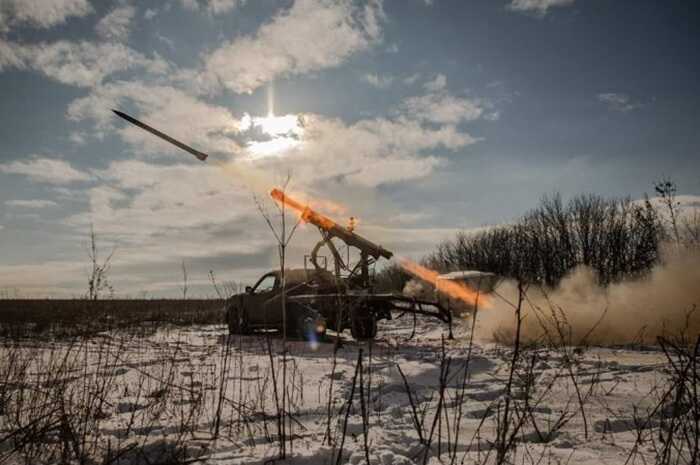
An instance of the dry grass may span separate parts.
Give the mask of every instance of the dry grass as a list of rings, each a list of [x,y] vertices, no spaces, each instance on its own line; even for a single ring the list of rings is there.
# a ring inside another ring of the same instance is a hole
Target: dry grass
[[[587,347],[572,345],[565,319],[546,323],[549,332],[538,343],[520,344],[517,325],[510,344],[493,348],[488,357],[502,361],[497,376],[501,394],[479,404],[480,417],[473,417],[478,402],[469,394],[475,387],[471,375],[473,336],[432,346],[436,371],[433,386],[418,386],[406,373],[404,354],[415,349],[416,338],[380,342],[379,355],[364,345],[349,351],[327,345],[327,353],[312,355],[297,352],[299,347],[268,335],[228,337],[222,327],[162,328],[148,335],[125,331],[111,331],[97,335],[49,341],[4,338],[0,353],[0,463],[172,464],[201,462],[218,450],[243,451],[266,445],[269,459],[278,458],[282,449],[290,460],[305,452],[299,441],[321,442],[324,436],[328,451],[321,463],[346,463],[354,453],[367,463],[382,463],[375,446],[383,428],[397,421],[387,410],[385,396],[397,392],[407,397],[406,419],[416,430],[410,459],[415,463],[483,463],[548,463],[552,446],[571,424],[580,425],[582,441],[603,441],[620,421],[610,409],[610,428],[588,417],[614,390],[600,381],[601,368],[582,364]],[[659,341],[669,365],[652,390],[644,394],[656,406],[636,412],[636,442],[623,452],[629,463],[697,464],[700,415],[697,362],[700,345],[695,335],[683,333]],[[393,391],[382,388],[386,378],[374,372],[377,365],[393,365],[401,376]],[[317,386],[310,384],[304,365],[323,361],[328,370]],[[528,298],[524,287],[513,307],[513,318],[520,319]],[[553,395],[567,395],[561,409],[542,415]],[[553,369],[541,370],[542,363],[550,364]],[[286,365],[286,377],[277,376]],[[345,371],[343,381],[336,375]]]

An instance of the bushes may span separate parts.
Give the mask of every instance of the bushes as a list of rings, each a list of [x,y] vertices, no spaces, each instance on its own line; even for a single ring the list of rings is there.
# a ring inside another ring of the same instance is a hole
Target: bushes
[[[605,285],[627,276],[645,274],[659,260],[659,246],[664,233],[655,210],[647,199],[642,205],[623,199],[607,199],[594,195],[577,196],[565,204],[558,194],[542,199],[539,205],[513,224],[493,228],[473,234],[459,233],[455,239],[442,242],[426,260],[431,267],[444,271],[456,269],[478,269],[529,282],[554,286],[572,269],[580,265],[590,266],[596,271],[600,284]]]

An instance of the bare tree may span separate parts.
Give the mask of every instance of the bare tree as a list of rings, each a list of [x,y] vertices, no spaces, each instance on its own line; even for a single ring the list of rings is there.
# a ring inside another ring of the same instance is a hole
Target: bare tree
[[[696,246],[700,245],[700,210],[696,206],[691,215],[687,215],[683,220],[684,233],[684,237],[686,244],[690,246]]]
[[[554,286],[576,266],[583,264],[595,269],[600,284],[606,285],[628,275],[645,274],[659,261],[659,248],[663,235],[656,211],[648,200],[640,205],[625,199],[606,199],[595,195],[579,196],[564,205],[558,195],[543,198],[539,205],[512,224],[499,226],[471,234],[461,232],[453,239],[441,243],[427,259],[427,265],[438,270],[473,269],[489,271],[526,282]]]
[[[98,300],[103,291],[107,291],[112,295],[114,291],[108,279],[108,275],[111,260],[116,250],[114,246],[105,260],[101,262],[99,256],[99,248],[97,242],[97,235],[94,229],[94,226],[91,222],[90,229],[90,243],[88,249],[88,253],[91,263],[91,271],[88,280],[88,300]]]
[[[281,302],[283,318],[283,338],[286,349],[287,333],[286,289],[286,250],[294,235],[301,221],[301,217],[297,218],[291,228],[288,228],[286,206],[284,202],[275,203],[279,214],[279,227],[275,226],[272,217],[266,209],[258,197],[254,195],[254,200],[258,209],[268,226],[276,240],[278,245],[278,253],[280,269],[281,289]],[[289,184],[291,180],[291,174],[288,173],[282,186],[281,190],[283,194],[286,193]]]
[[[668,221],[670,224],[672,233],[677,245],[680,245],[681,241],[681,237],[678,224],[681,211],[681,206],[676,197],[677,187],[675,183],[670,178],[665,178],[655,183],[654,187],[669,215]]]
[[[279,216],[279,226],[275,226],[275,222],[270,214],[265,208],[263,202],[255,195],[254,200],[259,211],[277,241],[280,273],[282,320],[283,341],[282,362],[282,386],[281,405],[278,411],[280,446],[280,458],[284,459],[286,455],[286,430],[285,421],[288,416],[291,425],[291,417],[287,413],[287,362],[288,347],[287,342],[287,331],[288,323],[286,289],[286,251],[301,221],[301,217],[297,218],[291,228],[288,227],[286,206],[285,202],[275,202]],[[291,180],[291,174],[288,173],[280,189],[284,196]]]

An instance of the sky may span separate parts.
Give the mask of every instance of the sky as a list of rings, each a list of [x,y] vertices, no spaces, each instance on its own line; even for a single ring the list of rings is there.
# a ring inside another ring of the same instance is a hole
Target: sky
[[[182,294],[183,264],[188,273],[188,295],[212,296],[211,271],[217,282],[250,283],[277,264],[277,247],[260,209],[279,220],[266,192],[288,180],[287,191],[345,225],[351,215],[359,219],[356,231],[399,255],[418,258],[457,232],[508,222],[532,208],[543,195],[559,192],[565,199],[583,193],[639,199],[663,176],[674,180],[689,207],[700,205],[700,59],[700,7],[688,1],[537,0],[181,0],[0,0],[0,293],[15,296],[78,297],[85,294],[90,265],[87,251],[91,226],[95,229],[102,260],[114,250],[109,277],[117,296],[175,297]],[[110,110],[122,110],[210,155],[205,164],[116,117]],[[313,226],[301,225],[289,245],[288,262],[298,267],[320,236]]]

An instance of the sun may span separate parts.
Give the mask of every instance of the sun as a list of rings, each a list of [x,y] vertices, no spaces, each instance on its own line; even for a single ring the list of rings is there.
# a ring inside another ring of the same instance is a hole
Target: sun
[[[303,121],[301,115],[290,114],[278,116],[270,113],[264,117],[252,117],[247,114],[241,119],[240,125],[240,129],[243,133],[249,131],[254,134],[256,130],[259,131],[258,135],[262,134],[262,140],[251,140],[245,145],[251,159],[257,159],[271,157],[278,157],[286,155],[288,152],[302,144],[302,137],[304,133]]]
[[[286,135],[290,133],[300,135],[303,133],[303,128],[301,127],[298,115],[290,114],[282,116],[276,116],[273,114],[263,117],[255,118],[254,123],[260,127],[264,133],[273,136]]]

